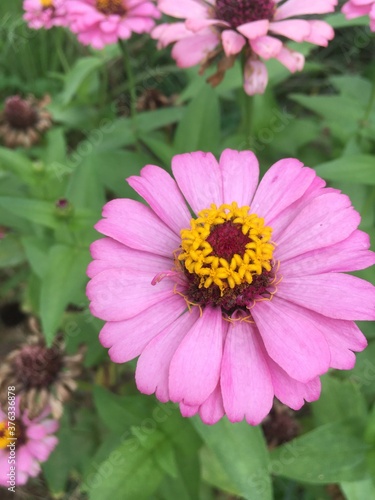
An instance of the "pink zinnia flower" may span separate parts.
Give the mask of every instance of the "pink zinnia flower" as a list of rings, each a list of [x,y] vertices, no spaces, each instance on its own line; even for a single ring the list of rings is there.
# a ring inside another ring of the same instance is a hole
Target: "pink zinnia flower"
[[[65,7],[65,0],[24,0],[23,7],[25,11],[24,18],[27,22],[28,26],[33,29],[49,29],[54,26],[65,26],[67,22]]]
[[[171,53],[179,67],[189,67],[200,63],[203,69],[219,56],[223,49],[225,56],[219,63],[217,74],[209,80],[215,85],[220,82],[227,68],[233,63],[235,56],[244,50],[246,62],[244,66],[244,88],[247,94],[251,95],[264,92],[268,79],[267,69],[261,59],[277,58],[291,73],[302,69],[304,65],[304,56],[300,53],[290,50],[284,43],[284,37],[297,42],[305,41],[325,47],[334,36],[334,32],[330,25],[323,21],[310,19],[296,19],[296,17],[314,14],[322,14],[334,11],[338,0],[322,0],[311,2],[304,0],[289,0],[285,1],[273,0],[178,0],[159,0],[158,7],[163,13],[184,20],[176,23],[159,25],[153,32],[152,36],[159,40],[159,46],[164,47],[171,43],[176,42]]]
[[[375,31],[375,0],[350,0],[343,6],[342,11],[345,15],[347,19],[351,19],[367,15],[369,15],[370,19],[370,27],[372,31]]]
[[[331,368],[352,369],[355,363],[354,352],[366,348],[366,340],[353,320],[375,320],[375,287],[364,280],[342,273],[368,267],[375,263],[375,254],[369,250],[369,236],[357,229],[360,219],[348,197],[333,189],[325,187],[325,182],[297,159],[283,159],[272,166],[257,187],[259,172],[258,160],[251,151],[224,150],[219,163],[212,154],[199,152],[175,156],[172,162],[173,178],[158,166],[145,166],[140,175],[128,178],[130,185],[150,206],[130,199],[117,199],[107,203],[96,229],[107,237],[93,243],[91,249],[94,260],[87,270],[91,279],[87,289],[93,314],[107,322],[99,335],[113,362],[124,363],[140,355],[135,373],[138,390],[146,394],[155,393],[158,400],[178,402],[184,416],[199,413],[204,423],[213,424],[226,414],[233,423],[245,419],[251,424],[258,424],[269,413],[275,397],[296,411],[307,401],[317,400],[320,393],[320,376]]]
[[[10,467],[15,467],[15,479],[16,485],[22,485],[26,483],[30,477],[35,477],[41,472],[40,463],[45,462],[57,444],[58,440],[56,436],[52,435],[56,432],[59,426],[58,421],[48,418],[50,411],[48,407],[36,418],[32,420],[28,419],[27,411],[21,412],[19,406],[19,401],[16,397],[16,405],[5,408],[0,409],[0,486],[9,487],[9,480],[11,472]],[[7,418],[15,407],[15,420]],[[15,457],[10,455],[12,442],[14,443],[15,451],[14,449]],[[16,464],[9,463],[8,460],[15,458]],[[8,420],[13,426],[8,424]]]
[[[152,1],[138,0],[68,0],[66,3],[69,21],[69,26],[72,31],[78,35],[78,40],[85,45],[90,45],[96,49],[101,49],[106,45],[115,43],[120,39],[129,39],[133,32],[138,33],[147,33],[151,31],[155,24],[154,19],[160,18],[160,13]]]

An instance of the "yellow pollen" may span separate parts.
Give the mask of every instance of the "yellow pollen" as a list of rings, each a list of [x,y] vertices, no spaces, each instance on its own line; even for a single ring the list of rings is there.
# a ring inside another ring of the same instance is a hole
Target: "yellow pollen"
[[[106,14],[110,14],[123,15],[127,12],[124,6],[124,1],[122,0],[96,0],[96,6],[99,11]]]
[[[225,204],[218,207],[212,203],[211,208],[200,211],[197,219],[191,219],[191,229],[182,229],[181,234],[181,243],[182,251],[178,257],[183,263],[188,272],[200,277],[200,287],[208,288],[215,283],[220,289],[222,294],[228,287],[232,289],[244,283],[252,284],[254,275],[261,275],[263,270],[271,271],[271,263],[273,256],[274,246],[271,242],[272,228],[264,225],[264,219],[255,214],[250,213],[250,206],[238,207],[237,202],[230,204]],[[227,222],[231,222],[239,227],[244,235],[248,237],[248,242],[245,247],[242,255],[234,254],[230,261],[215,255],[213,248],[207,240],[214,228]]]
[[[53,0],[40,0],[42,7],[46,9],[50,7],[53,7]]]
[[[1,423],[0,421],[0,449],[4,449],[10,441],[7,439],[12,437],[8,429],[7,423],[6,421],[2,421]]]

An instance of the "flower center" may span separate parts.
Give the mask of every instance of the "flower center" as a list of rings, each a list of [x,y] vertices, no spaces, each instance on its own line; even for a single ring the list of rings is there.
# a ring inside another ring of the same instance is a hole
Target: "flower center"
[[[25,426],[20,420],[16,419],[10,423],[8,428],[8,421],[0,421],[0,449],[4,449],[8,446],[6,445],[16,442],[18,447],[26,442],[26,431]]]
[[[259,20],[267,19],[270,20],[273,18],[275,10],[275,0],[216,0],[216,18],[227,22],[234,28],[247,23]]]
[[[53,7],[53,0],[40,0],[41,4],[43,8],[43,9],[47,9],[48,8]]]
[[[126,13],[126,9],[124,5],[124,0],[96,0],[96,8],[101,12],[108,15],[115,15],[124,16]]]
[[[56,379],[63,366],[62,354],[55,348],[48,348],[38,345],[26,346],[19,352],[17,357],[13,360],[15,371],[18,375],[18,378],[26,390],[33,388],[39,389],[44,387],[48,388]]]
[[[264,220],[256,215],[250,213],[250,207],[246,206],[239,208],[235,202],[230,205],[222,205],[218,208],[213,204],[210,209],[203,210],[198,215],[198,219],[191,219],[191,229],[185,229],[181,231],[181,246],[182,250],[177,259],[183,263],[185,275],[188,281],[188,297],[190,301],[199,305],[209,305],[220,306],[229,314],[238,308],[246,308],[259,296],[265,294],[275,277],[272,271],[272,263],[274,246],[270,242],[272,229],[264,224]]]
[[[7,121],[12,127],[20,129],[26,129],[32,126],[36,123],[38,119],[38,115],[36,110],[27,101],[22,99],[18,96],[12,96],[6,100],[4,113]]]

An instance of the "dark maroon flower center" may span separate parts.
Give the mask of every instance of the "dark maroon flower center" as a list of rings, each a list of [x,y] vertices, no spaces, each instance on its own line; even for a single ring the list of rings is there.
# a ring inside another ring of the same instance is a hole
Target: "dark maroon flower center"
[[[17,418],[14,422],[15,426],[15,430],[14,434],[16,435],[12,436],[13,437],[17,438],[16,445],[18,447],[26,443],[27,439],[26,428],[22,421],[18,419]]]
[[[219,287],[214,284],[208,288],[200,287],[200,280],[197,275],[185,272],[188,282],[187,296],[191,302],[202,307],[209,305],[216,307],[221,307],[224,313],[230,317],[236,310],[242,310],[249,314],[248,306],[253,304],[254,300],[262,297],[266,298],[270,296],[269,289],[275,278],[273,271],[263,271],[262,275],[255,275],[251,284],[245,283],[237,286],[233,289],[227,287],[222,294]]]
[[[26,100],[21,99],[19,96],[14,96],[7,99],[5,103],[5,111],[4,111],[6,119],[11,126],[15,128],[26,129],[32,126],[37,122],[38,118],[38,114],[36,109]]]
[[[15,370],[20,381],[26,389],[35,388],[48,388],[56,379],[63,366],[62,353],[54,347],[48,348],[38,345],[24,347],[13,361]]]
[[[122,0],[96,0],[96,6],[99,11],[107,15],[115,15],[124,16],[126,13],[126,9],[124,5],[124,1]]]
[[[268,20],[272,20],[275,10],[275,4],[274,0],[216,0],[216,18],[227,22],[234,28],[247,23],[264,19]]]
[[[212,246],[214,255],[220,258],[224,258],[229,262],[235,254],[242,255],[245,253],[246,245],[251,241],[248,236],[243,234],[241,228],[242,228],[241,224],[234,224],[231,220],[222,224],[215,226],[208,237],[206,241]]]

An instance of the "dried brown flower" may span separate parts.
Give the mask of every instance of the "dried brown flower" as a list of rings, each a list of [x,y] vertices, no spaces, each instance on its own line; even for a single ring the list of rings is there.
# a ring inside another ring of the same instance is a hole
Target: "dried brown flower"
[[[15,392],[20,398],[21,410],[27,409],[30,418],[34,418],[39,415],[46,406],[50,406],[54,418],[60,418],[63,410],[63,404],[70,396],[77,386],[75,379],[81,372],[84,353],[82,348],[77,354],[70,356],[65,354],[62,340],[58,339],[51,347],[47,347],[43,337],[35,331],[29,337],[27,342],[9,353],[0,367],[0,402],[6,403],[8,386],[15,386]]]
[[[10,148],[21,147],[29,148],[40,140],[42,134],[52,126],[51,114],[44,108],[50,101],[49,96],[45,96],[42,100],[38,100],[33,96],[29,96],[24,100],[17,94],[6,99],[4,109],[0,114],[0,137],[5,146]]]

